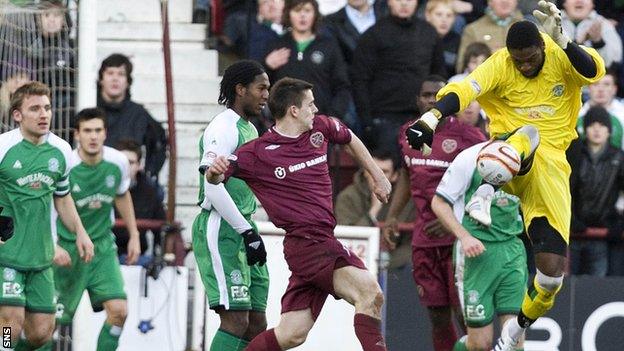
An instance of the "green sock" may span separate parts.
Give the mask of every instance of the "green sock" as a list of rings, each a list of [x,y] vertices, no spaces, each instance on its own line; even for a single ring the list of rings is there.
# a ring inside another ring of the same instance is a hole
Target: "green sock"
[[[54,340],[51,340],[36,350],[37,351],[52,351],[54,346]]]
[[[248,342],[236,336],[224,331],[219,329],[215,335],[213,339],[211,344],[210,351],[239,351],[244,349]]]
[[[105,322],[99,334],[96,351],[114,351],[118,348],[119,338],[121,334],[122,328],[117,326],[113,326]]]
[[[467,348],[465,343],[467,338],[467,336],[462,336],[461,338],[457,340],[452,350],[453,351],[468,351],[468,348]]]
[[[32,351],[36,350],[36,347],[32,346],[28,341],[28,340],[20,338],[17,344],[14,349],[14,351]]]

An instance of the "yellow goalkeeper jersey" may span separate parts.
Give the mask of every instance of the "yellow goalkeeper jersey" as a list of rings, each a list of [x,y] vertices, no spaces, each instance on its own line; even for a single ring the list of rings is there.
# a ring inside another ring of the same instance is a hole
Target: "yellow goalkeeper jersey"
[[[547,145],[562,150],[566,150],[571,141],[577,137],[575,127],[581,105],[581,88],[600,79],[605,73],[604,62],[595,49],[583,47],[586,52],[591,55],[597,66],[597,75],[592,78],[586,78],[575,70],[564,52],[548,35],[541,33],[545,43],[545,63],[535,78],[526,78],[516,69],[506,47],[497,51],[474,71],[461,81],[448,84],[438,92],[438,99],[452,92],[456,93],[460,101],[460,111],[466,108],[470,102],[476,99],[485,111],[490,120],[490,133],[495,136],[509,132],[525,125],[532,125],[538,128],[542,145]]]

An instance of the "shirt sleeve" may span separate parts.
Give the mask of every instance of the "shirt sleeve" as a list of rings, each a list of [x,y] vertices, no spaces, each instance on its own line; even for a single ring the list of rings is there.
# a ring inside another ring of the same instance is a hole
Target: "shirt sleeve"
[[[351,140],[351,132],[349,128],[342,122],[336,118],[323,115],[317,115],[315,118],[315,126],[318,130],[322,132],[329,142],[336,144],[348,144]]]
[[[502,74],[497,74],[494,72],[505,72],[505,66],[504,50],[499,50],[479,66],[465,78],[457,82],[453,82],[448,84],[439,91],[437,95],[438,100],[450,93],[455,93],[458,97],[460,101],[460,107],[459,111],[463,111],[470,103],[479,97],[495,89],[501,81]]]
[[[120,182],[117,191],[117,195],[121,195],[125,194],[128,190],[130,186],[131,180],[129,174],[129,161],[125,156],[120,159],[118,166],[120,170],[121,174]]]
[[[447,169],[442,178],[436,190],[436,194],[444,198],[452,206],[461,199],[469,187],[475,168],[475,159],[465,150],[456,157],[456,158]]]
[[[205,169],[211,166],[217,156],[228,156],[232,154],[238,145],[238,130],[235,128],[228,127],[227,124],[221,121],[213,121],[205,130],[202,139],[202,152],[200,164],[200,170]]]
[[[68,195],[70,191],[69,174],[71,169],[74,165],[73,163],[72,152],[71,147],[65,142],[59,144],[59,148],[64,158],[65,169],[63,170],[62,174],[57,181],[56,186],[54,193],[55,196],[63,196]]]
[[[559,50],[558,53],[561,57],[560,56],[560,60],[564,61],[567,68],[569,78],[578,85],[582,86],[594,83],[601,79],[604,75],[606,71],[605,64],[603,59],[595,49],[591,48],[581,45],[579,45],[580,48],[589,54],[595,63],[596,64],[597,72],[595,76],[590,78],[586,77],[581,74],[576,70],[563,50]]]
[[[258,138],[240,147],[234,154],[229,156],[230,166],[224,175],[226,180],[231,177],[235,177],[247,181],[253,180],[255,177],[255,169],[256,159],[257,159],[254,147]]]

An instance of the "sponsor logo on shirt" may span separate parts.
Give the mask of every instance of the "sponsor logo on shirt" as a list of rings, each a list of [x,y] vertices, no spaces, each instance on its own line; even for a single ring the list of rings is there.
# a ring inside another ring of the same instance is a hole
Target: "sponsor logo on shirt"
[[[563,94],[565,89],[563,84],[556,84],[552,89],[552,93],[554,97],[561,97]]]
[[[267,150],[274,150],[280,147],[281,146],[276,144],[272,144],[267,146],[264,148]]]
[[[17,159],[13,165],[13,168],[16,169],[21,169],[22,167],[22,165],[20,161],[18,160]]]
[[[310,135],[310,143],[316,148],[318,148],[322,146],[324,141],[324,135],[320,132],[316,132]]]
[[[286,175],[286,171],[285,171],[284,167],[276,167],[274,171],[276,178],[280,179],[284,179]]]
[[[541,119],[543,114],[554,115],[555,111],[554,107],[544,105],[535,106],[522,108],[515,108],[514,111],[519,114],[525,115],[532,119]]]
[[[106,194],[96,193],[98,194],[91,195],[76,201],[76,206],[80,208],[87,206],[90,209],[97,209],[102,207],[102,202],[109,204],[113,202],[114,198]]]
[[[50,158],[48,162],[48,170],[51,172],[58,172],[59,170],[59,163],[58,159],[54,158]]]
[[[456,150],[458,145],[457,141],[453,139],[444,139],[442,143],[442,147],[443,151],[449,154]]]
[[[33,189],[41,189],[41,183],[44,183],[51,187],[54,183],[54,180],[50,177],[40,172],[32,174],[30,174],[23,177],[17,179],[16,181],[19,186],[27,185]]]
[[[289,166],[288,169],[290,173],[296,172],[306,168],[306,167],[310,167],[327,161],[327,154],[320,156],[310,160],[293,165]]]
[[[410,156],[405,156],[405,163],[409,166],[428,166],[433,167],[448,168],[450,164],[449,162],[435,159],[410,158],[408,157]]]

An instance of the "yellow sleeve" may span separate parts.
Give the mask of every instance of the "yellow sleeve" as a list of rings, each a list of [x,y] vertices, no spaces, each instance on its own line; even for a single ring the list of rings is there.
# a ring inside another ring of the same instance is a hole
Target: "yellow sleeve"
[[[501,49],[496,52],[480,65],[471,73],[461,81],[449,83],[438,92],[437,97],[438,100],[450,93],[454,93],[459,97],[460,103],[460,111],[464,110],[470,103],[479,97],[493,90],[498,86],[505,71],[505,57],[504,53],[507,49]]]
[[[580,47],[584,50],[591,56],[595,63],[597,67],[597,71],[596,76],[592,78],[588,78],[578,73],[563,50],[560,51],[564,57],[564,59],[567,63],[568,67],[568,78],[580,86],[582,86],[594,83],[601,79],[605,74],[606,70],[604,60],[595,49],[580,45]]]

